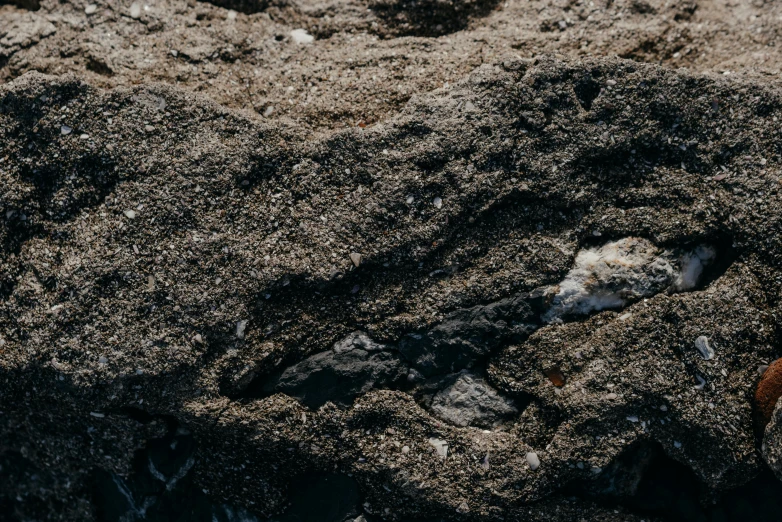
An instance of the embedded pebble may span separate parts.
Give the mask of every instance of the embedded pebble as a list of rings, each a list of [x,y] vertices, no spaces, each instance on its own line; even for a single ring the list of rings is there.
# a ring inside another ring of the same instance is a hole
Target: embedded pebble
[[[447,458],[448,452],[448,443],[444,440],[436,438],[430,438],[429,443],[435,448],[438,455],[441,459]]]
[[[715,354],[714,350],[710,346],[708,338],[705,336],[699,336],[695,341],[695,346],[705,360],[709,360],[713,359]]]
[[[362,259],[362,255],[359,253],[353,252],[349,256],[354,266],[357,268],[360,266]]]
[[[136,213],[134,210],[128,209],[123,212],[125,216],[129,219],[133,219],[136,217]]]
[[[73,130],[72,127],[66,125],[62,125],[60,129],[61,133],[61,135],[69,135],[72,131]]]
[[[295,29],[290,32],[291,39],[298,44],[310,44],[314,41],[314,37],[306,32],[306,30],[302,29]]]
[[[94,14],[97,10],[97,5],[95,4],[88,4],[85,8],[85,13],[88,15]]]
[[[236,337],[239,339],[244,339],[245,337],[245,332],[248,322],[247,320],[242,320],[237,323],[236,328]]]
[[[140,18],[141,14],[141,4],[138,2],[133,2],[130,7],[130,10],[129,10],[131,18],[136,19]]]
[[[534,471],[538,469],[540,465],[540,461],[538,455],[534,452],[528,452],[526,455],[526,460],[530,468],[530,469]]]
[[[442,199],[439,197],[435,197],[433,201],[433,205],[438,209],[441,209],[442,207]]]

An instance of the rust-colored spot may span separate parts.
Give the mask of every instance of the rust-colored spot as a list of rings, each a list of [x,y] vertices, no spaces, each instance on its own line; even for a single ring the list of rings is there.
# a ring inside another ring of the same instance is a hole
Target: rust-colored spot
[[[367,126],[367,125],[364,121],[360,121],[358,124],[358,127],[362,128],[366,128]]]
[[[762,376],[758,384],[755,394],[755,420],[756,428],[761,434],[770,420],[775,407],[782,393],[782,359],[778,359],[770,364]]]
[[[556,387],[560,387],[564,386],[566,381],[564,375],[561,370],[557,367],[553,367],[548,369],[544,372],[548,378]]]

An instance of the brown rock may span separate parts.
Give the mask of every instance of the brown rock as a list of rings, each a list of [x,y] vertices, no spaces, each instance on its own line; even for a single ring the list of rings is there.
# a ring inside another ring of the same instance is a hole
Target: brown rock
[[[778,359],[770,364],[762,376],[758,384],[755,394],[755,418],[756,428],[760,434],[770,420],[775,407],[782,393],[782,359]]]

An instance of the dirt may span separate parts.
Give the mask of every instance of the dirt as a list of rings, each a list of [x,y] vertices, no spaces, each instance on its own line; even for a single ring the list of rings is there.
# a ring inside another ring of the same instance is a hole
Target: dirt
[[[763,452],[758,407],[768,419],[774,405],[753,403],[763,369],[778,358],[782,249],[780,55],[775,41],[782,10],[778,3],[444,1],[303,3],[271,1],[92,4],[46,1],[0,5],[0,518],[11,520],[251,520],[460,520],[744,520],[776,517],[782,486],[768,469]],[[707,244],[716,256],[694,286],[636,294],[620,275],[606,283],[622,305],[586,315],[546,315],[580,251],[625,238],[639,238],[661,252],[688,252]],[[457,377],[468,374],[454,398],[446,395]]]

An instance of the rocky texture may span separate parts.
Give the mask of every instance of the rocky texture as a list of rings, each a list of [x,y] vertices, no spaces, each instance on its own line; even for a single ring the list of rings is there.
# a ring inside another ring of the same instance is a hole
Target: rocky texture
[[[763,456],[766,462],[778,478],[782,481],[782,424],[780,420],[782,417],[782,401],[780,401],[774,410],[769,423],[766,428],[762,446]]]
[[[369,125],[395,114],[415,95],[458,82],[473,69],[485,63],[498,63],[550,53],[577,58],[616,56],[693,71],[749,75],[763,82],[776,82],[782,65],[779,26],[782,7],[774,1],[632,0],[557,1],[551,0],[425,0],[415,1],[215,0],[211,3],[182,0],[104,2],[43,0],[36,12],[13,6],[0,6],[0,18],[19,24],[15,34],[35,34],[20,45],[0,39],[0,78],[11,79],[33,70],[51,74],[74,73],[103,88],[162,82],[205,93],[222,104],[257,111],[268,119],[290,121],[318,130]],[[302,29],[316,38],[311,45],[299,45],[290,32]],[[38,0],[19,0],[21,6],[34,7]],[[138,8],[137,17],[130,12],[134,2]],[[7,25],[0,23],[0,36]]]
[[[370,340],[365,334],[358,332],[334,345],[331,351],[321,352],[287,368],[280,376],[267,384],[265,389],[269,392],[282,392],[299,399],[305,404],[316,409],[327,402],[343,405],[350,405],[355,397],[371,390],[392,387],[400,384],[407,379],[408,367],[404,360],[397,354]]]
[[[3,5],[0,16],[23,24],[2,42],[0,101],[0,461],[0,506],[16,520],[113,520],[129,514],[162,520],[185,504],[196,517],[275,519],[293,516],[329,488],[318,480],[325,476],[353,495],[334,516],[386,520],[647,520],[669,508],[633,502],[654,469],[627,456],[640,447],[658,448],[674,476],[684,469],[707,498],[764,476],[751,418],[757,368],[779,357],[780,234],[780,93],[773,81],[760,82],[761,61],[748,60],[746,77],[703,75],[621,59],[524,58],[545,49],[581,56],[583,46],[639,44],[639,34],[654,39],[629,56],[715,71],[728,55],[766,51],[773,68],[775,48],[765,47],[777,30],[765,21],[778,7],[614,2],[604,5],[436,3],[424,30],[403,4],[388,5],[389,17],[349,3],[317,7],[289,4],[225,4],[250,16],[211,5],[162,2],[131,12],[129,5],[46,4],[34,12]],[[544,324],[552,287],[566,279],[580,253],[634,237],[655,252],[697,252],[700,245],[713,245],[717,259],[694,288],[635,295],[623,309],[562,318],[562,324]],[[448,423],[433,414],[462,370],[486,376],[486,396],[518,409],[493,430],[455,425],[464,407]],[[289,32],[301,27],[316,38],[311,44],[293,42]],[[752,30],[725,14],[760,15]],[[715,355],[707,360],[695,344],[703,336]],[[532,36],[513,36],[519,26],[537,28]],[[692,31],[684,47],[674,50],[683,30]],[[318,376],[339,386],[326,391]],[[305,389],[330,392],[314,399]],[[433,438],[449,449],[438,454]]]

